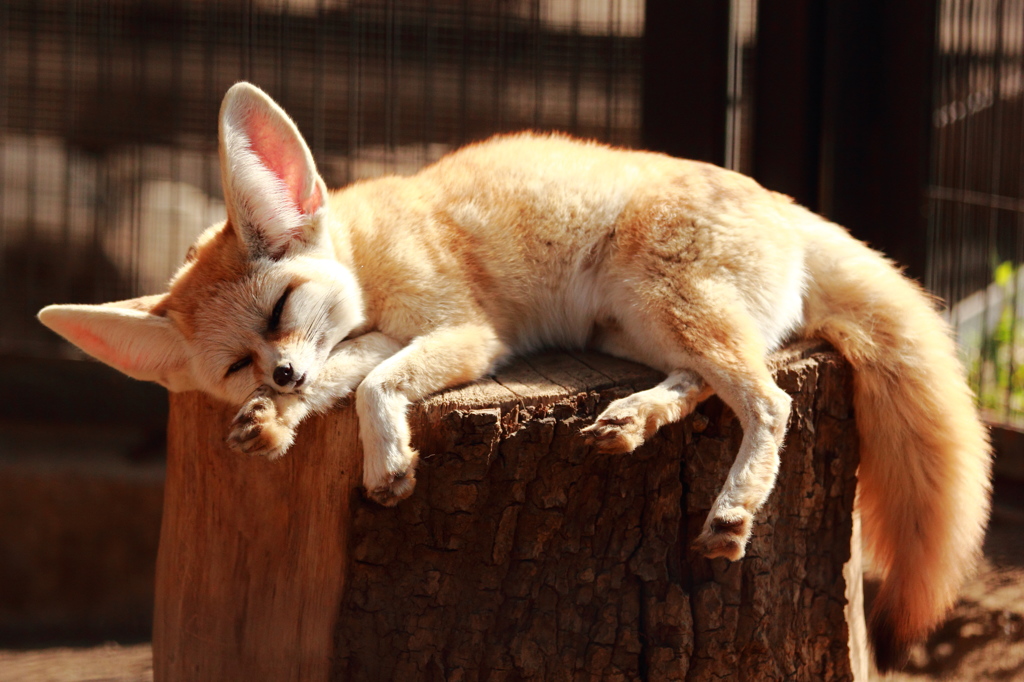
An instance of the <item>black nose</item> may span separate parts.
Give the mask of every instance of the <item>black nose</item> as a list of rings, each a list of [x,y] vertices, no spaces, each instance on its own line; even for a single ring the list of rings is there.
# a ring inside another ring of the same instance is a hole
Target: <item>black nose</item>
[[[293,371],[292,367],[290,364],[276,367],[273,373],[273,379],[276,384],[283,387],[290,383],[293,377]]]

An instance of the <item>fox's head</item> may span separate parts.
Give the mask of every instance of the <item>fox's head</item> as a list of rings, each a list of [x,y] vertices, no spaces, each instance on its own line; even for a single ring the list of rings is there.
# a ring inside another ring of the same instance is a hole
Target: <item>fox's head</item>
[[[280,392],[302,392],[313,385],[331,349],[364,321],[359,284],[343,262],[345,247],[332,241],[325,183],[318,173],[309,149],[289,116],[263,92],[250,84],[238,83],[227,92],[220,111],[219,153],[228,220],[205,231],[191,248],[184,264],[171,281],[168,293],[99,305],[50,305],[39,312],[39,320],[85,352],[134,378],[155,381],[174,391],[198,389],[239,404],[256,388],[265,384]]]

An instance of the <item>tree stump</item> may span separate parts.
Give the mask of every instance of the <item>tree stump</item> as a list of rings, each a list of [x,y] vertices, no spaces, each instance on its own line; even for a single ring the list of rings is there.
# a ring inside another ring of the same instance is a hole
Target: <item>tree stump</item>
[[[683,422],[663,429],[632,456],[598,455],[578,434],[611,399],[655,385],[661,375],[641,366],[599,355],[554,353],[525,358],[491,378],[433,396],[410,410],[415,444],[422,454],[415,494],[395,508],[381,508],[359,494],[361,452],[351,403],[302,425],[294,448],[280,461],[253,460],[227,450],[223,442],[233,410],[196,393],[172,396],[165,510],[157,569],[154,663],[156,680],[709,680],[859,680],[864,670],[859,551],[851,553],[857,451],[849,367],[827,349],[804,347],[779,354],[775,378],[795,399],[777,487],[756,520],[753,537],[743,561],[707,560],[688,551],[740,445],[741,429],[732,413],[713,397]]]

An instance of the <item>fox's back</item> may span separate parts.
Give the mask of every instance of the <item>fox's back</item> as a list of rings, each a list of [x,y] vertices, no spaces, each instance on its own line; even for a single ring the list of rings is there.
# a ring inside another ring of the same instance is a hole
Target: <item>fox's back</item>
[[[514,319],[504,335],[518,347],[582,343],[612,294],[608,286],[672,262],[674,275],[690,278],[723,277],[749,293],[757,315],[770,324],[779,298],[790,301],[788,309],[800,306],[793,293],[799,288],[799,270],[794,274],[790,265],[776,272],[772,264],[800,262],[802,239],[785,213],[792,204],[743,176],[705,163],[677,159],[660,154],[619,149],[557,135],[525,134],[496,137],[454,152],[410,178],[390,178],[356,186],[343,194],[362,197],[375,217],[362,228],[366,258],[371,258],[379,289],[393,307],[395,300],[408,299],[408,310],[429,308],[423,296],[436,296],[438,305],[459,300],[467,288],[497,324]],[[382,263],[379,254],[387,254],[390,263]]]
[[[637,237],[686,249],[710,236],[717,240],[737,238],[785,242],[800,236],[788,234],[804,216],[796,216],[791,200],[761,187],[753,179],[708,163],[675,158],[663,154],[623,149],[562,136],[525,133],[492,138],[452,153],[414,176],[437,210],[477,237],[504,248],[518,248],[534,258],[543,253],[553,258],[584,249],[613,232],[643,231]]]

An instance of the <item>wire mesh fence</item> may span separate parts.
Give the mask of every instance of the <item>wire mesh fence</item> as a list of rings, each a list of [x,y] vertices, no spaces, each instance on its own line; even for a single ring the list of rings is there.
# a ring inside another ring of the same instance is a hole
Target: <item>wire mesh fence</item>
[[[0,356],[51,358],[76,354],[35,322],[34,313],[46,303],[102,301],[161,291],[197,232],[223,217],[216,140],[217,111],[223,93],[235,80],[252,80],[281,102],[301,128],[330,187],[378,174],[411,172],[463,144],[497,132],[523,129],[562,130],[627,146],[640,146],[645,4],[640,0],[239,0],[215,3],[185,0],[8,0],[0,5],[0,337]],[[974,386],[992,419],[1024,424],[1024,239],[1024,0],[937,0],[927,286],[948,302]],[[750,172],[753,134],[759,12],[757,0],[730,0],[729,51],[711,58],[727,61],[725,163]]]
[[[947,302],[974,388],[989,420],[1024,426],[1024,284],[1019,268],[1024,261],[1024,3],[1020,0],[944,0],[939,4],[935,67],[935,106],[933,112],[931,187],[929,193],[930,230],[927,286]]]

